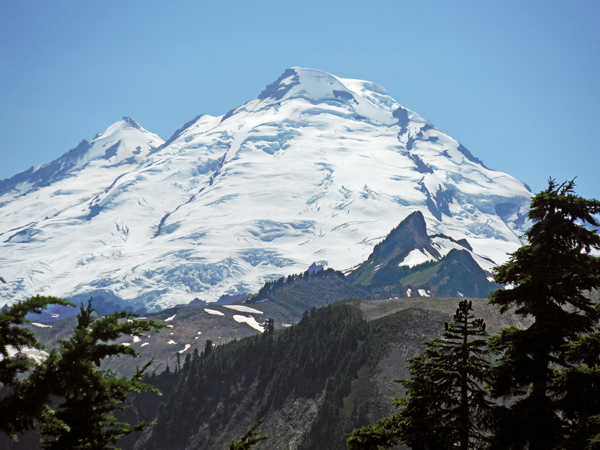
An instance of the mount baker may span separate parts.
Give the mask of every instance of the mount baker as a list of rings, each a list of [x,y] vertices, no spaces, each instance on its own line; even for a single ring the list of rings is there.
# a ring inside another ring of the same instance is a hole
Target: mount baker
[[[528,186],[508,175],[488,168],[459,143],[419,115],[398,104],[379,84],[342,78],[320,71],[295,67],[287,70],[254,99],[220,117],[201,115],[187,123],[166,141],[146,130],[127,117],[51,162],[0,181],[0,269],[8,284],[0,285],[0,302],[11,303],[38,293],[72,298],[97,295],[150,311],[188,302],[196,297],[211,303],[221,296],[255,292],[267,281],[304,270],[313,263],[348,271],[363,262],[386,234],[416,210],[421,212],[432,235],[439,235],[434,252],[416,248],[399,265],[414,266],[439,259],[461,243],[485,272],[507,259],[506,253],[516,250],[527,227],[526,215],[531,197]]]

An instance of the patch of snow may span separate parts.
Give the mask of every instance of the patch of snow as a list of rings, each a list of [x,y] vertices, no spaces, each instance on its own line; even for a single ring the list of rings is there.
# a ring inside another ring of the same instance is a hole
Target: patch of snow
[[[8,355],[9,358],[11,358],[15,356],[19,353],[19,350],[13,346],[11,345],[7,345],[6,347],[6,351]]]
[[[199,335],[203,332],[200,331],[198,331],[197,334]]]
[[[122,343],[123,346],[127,346],[127,347],[131,345],[131,343]]]
[[[191,346],[191,344],[185,344],[185,345],[184,349],[183,349],[177,352],[180,354],[181,354],[188,350]]]
[[[42,362],[48,357],[48,353],[45,351],[33,348],[28,347],[24,347],[21,351],[22,354],[31,359],[37,364],[41,363]]]
[[[432,261],[436,261],[436,258],[426,251],[427,250],[414,249],[405,257],[403,261],[398,264],[398,266],[407,266],[411,268]]]
[[[167,325],[167,328],[173,328],[173,325]]]
[[[29,347],[23,347],[19,353],[18,349],[10,345],[6,345],[6,350],[8,358],[12,358],[20,353],[33,360],[37,365],[47,358],[48,353],[42,350],[37,349]],[[0,361],[4,360],[4,355],[0,354]]]
[[[224,313],[220,311],[207,308],[206,308],[203,310],[209,314],[213,315],[224,316]]]
[[[245,323],[249,325],[251,327],[261,332],[261,333],[265,331],[264,330],[263,326],[258,323],[254,317],[250,316],[234,315],[233,318],[236,322],[241,323]]]
[[[240,305],[224,305],[224,307],[230,309],[242,312],[254,314],[263,314],[263,312],[246,306]]]
[[[41,328],[49,328],[53,326],[49,325],[34,322],[30,324],[33,326],[35,326]]]
[[[174,314],[174,315],[166,319],[165,318],[165,322],[168,322],[173,320],[176,316],[176,314]]]
[[[167,344],[170,345],[178,344],[173,340],[172,339],[170,340],[169,340]]]
[[[457,292],[457,293],[460,297],[464,297],[464,294],[458,291]]]
[[[147,343],[144,343],[140,346],[143,347],[149,345],[150,345],[150,344],[146,342]]]
[[[407,297],[411,297],[411,295],[412,291],[409,287],[406,292],[407,296]]]
[[[141,341],[140,337],[137,336],[133,336],[133,343],[137,343]]]
[[[427,291],[422,289],[418,289],[418,292],[421,297],[430,297],[430,296]]]

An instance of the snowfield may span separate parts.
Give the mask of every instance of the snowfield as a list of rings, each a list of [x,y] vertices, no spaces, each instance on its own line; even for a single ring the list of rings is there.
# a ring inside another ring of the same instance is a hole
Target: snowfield
[[[313,261],[342,271],[361,263],[389,231],[415,210],[423,211],[430,234],[442,234],[455,240],[466,239],[481,267],[488,271],[521,245],[520,237],[527,228],[526,215],[531,195],[526,185],[508,175],[487,168],[464,147],[422,117],[398,104],[381,86],[365,81],[342,79],[320,71],[292,67],[254,99],[221,117],[198,116],[165,142],[126,117],[53,162],[0,182],[0,266],[7,285],[0,285],[0,302],[11,303],[39,293],[64,297],[101,295],[108,300],[156,310],[191,301],[196,297],[212,303],[221,296],[255,292],[265,283],[286,274],[304,272]],[[429,259],[431,255],[414,253],[403,263],[410,266]],[[451,250],[448,239],[440,239],[439,252],[443,255]]]

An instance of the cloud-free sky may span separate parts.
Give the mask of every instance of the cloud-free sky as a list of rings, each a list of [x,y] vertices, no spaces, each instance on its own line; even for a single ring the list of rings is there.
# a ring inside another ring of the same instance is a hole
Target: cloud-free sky
[[[528,184],[535,193],[545,187],[549,175],[561,181],[577,176],[577,193],[600,199],[600,1],[404,1],[227,1],[179,0],[175,2],[123,0],[46,2],[22,0],[0,2],[0,179],[50,161],[127,115],[166,140],[174,131],[199,114],[221,115],[256,96],[288,67],[299,66],[323,70],[340,77],[369,80],[383,85],[399,103],[423,116],[462,143],[489,167],[506,172]]]

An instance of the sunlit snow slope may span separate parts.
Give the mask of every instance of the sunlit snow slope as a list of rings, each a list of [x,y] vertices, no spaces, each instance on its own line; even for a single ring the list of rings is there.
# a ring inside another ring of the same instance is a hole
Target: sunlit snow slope
[[[509,175],[488,169],[464,147],[423,118],[399,105],[381,86],[364,81],[342,79],[323,72],[295,67],[287,71],[253,100],[221,117],[198,116],[166,142],[126,118],[51,163],[0,182],[0,272],[6,280],[0,302],[7,303],[38,293],[65,296],[103,292],[148,309],[157,309],[199,298],[212,302],[222,295],[255,292],[265,281],[305,270],[315,260],[341,270],[360,264],[391,229],[416,209],[422,211],[431,234],[440,233],[457,240],[466,238],[485,271],[506,259],[506,254],[521,245],[519,237],[526,229],[525,217],[531,194],[526,186]]]

